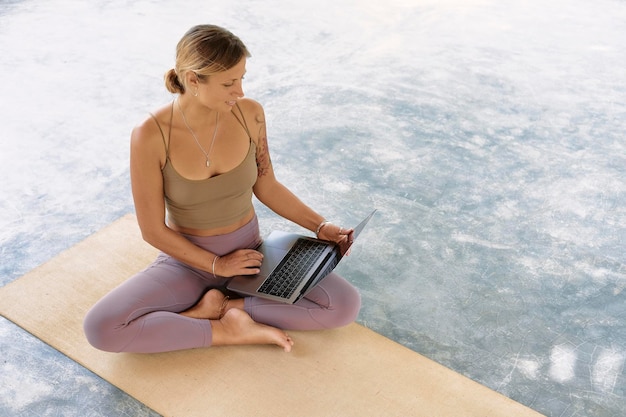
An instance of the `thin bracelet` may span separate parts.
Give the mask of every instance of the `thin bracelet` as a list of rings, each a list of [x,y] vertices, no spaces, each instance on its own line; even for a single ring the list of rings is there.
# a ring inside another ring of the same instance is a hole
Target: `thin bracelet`
[[[330,221],[323,220],[318,226],[315,232],[316,237],[319,237],[319,233],[321,230],[325,225],[330,223]]]
[[[213,261],[212,264],[212,272],[215,278],[217,278],[216,274],[215,273],[215,265],[218,258],[220,258],[219,256],[215,256]]]

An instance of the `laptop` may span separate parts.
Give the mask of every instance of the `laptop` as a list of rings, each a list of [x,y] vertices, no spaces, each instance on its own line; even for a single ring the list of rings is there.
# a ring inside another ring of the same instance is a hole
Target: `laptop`
[[[273,231],[256,250],[260,251],[264,256],[260,273],[256,275],[245,275],[233,277],[227,286],[229,290],[244,295],[250,295],[282,302],[289,304],[293,304],[306,295],[311,289],[334,269],[344,256],[336,243],[292,233]],[[353,243],[376,211],[374,210],[358,225],[354,228],[353,237]]]

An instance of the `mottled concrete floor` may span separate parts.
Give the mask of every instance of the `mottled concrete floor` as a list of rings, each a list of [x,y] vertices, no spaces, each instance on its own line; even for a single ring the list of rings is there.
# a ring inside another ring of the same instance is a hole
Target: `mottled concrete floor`
[[[140,1],[0,0],[0,165],[4,173],[0,196],[0,286],[10,282],[133,209],[128,178],[128,139],[131,128],[155,107],[172,99],[162,86],[162,74],[173,65],[174,44],[192,24],[209,22],[227,26],[242,37],[252,51],[245,87],[247,95],[265,104],[271,152],[280,179],[326,216],[350,225],[375,207],[380,211],[340,272],[361,289],[364,303],[359,322],[437,361],[548,416],[622,417],[626,404],[624,365],[626,358],[625,297],[626,279],[626,48],[626,2],[617,0],[583,1],[396,0],[304,1],[257,0],[225,2],[144,0]],[[0,416],[151,416],[155,413],[6,320],[0,318]],[[292,228],[259,206],[263,231]]]

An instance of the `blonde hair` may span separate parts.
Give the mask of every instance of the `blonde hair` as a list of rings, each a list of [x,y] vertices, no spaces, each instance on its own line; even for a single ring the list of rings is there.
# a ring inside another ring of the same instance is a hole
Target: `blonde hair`
[[[251,56],[245,45],[239,38],[229,31],[216,25],[197,25],[188,30],[177,44],[175,68],[168,70],[165,75],[165,86],[169,92],[183,94],[187,90],[185,74],[190,71],[194,72],[200,81],[204,82],[209,76],[229,69],[236,65],[242,58]]]

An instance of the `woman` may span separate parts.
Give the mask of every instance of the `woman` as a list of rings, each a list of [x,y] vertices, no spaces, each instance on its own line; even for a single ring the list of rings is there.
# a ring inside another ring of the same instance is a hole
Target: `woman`
[[[243,98],[242,84],[249,52],[239,38],[223,28],[201,24],[190,29],[177,44],[176,67],[165,74],[166,89],[178,95],[173,102],[159,109],[133,130],[131,137],[131,183],[137,218],[144,240],[162,251],[153,263],[105,296],[86,314],[84,328],[88,341],[98,349],[115,352],[158,352],[221,345],[254,344],[275,344],[287,351],[291,350],[293,341],[284,330],[306,330],[339,327],[354,321],[360,308],[360,297],[355,288],[338,275],[331,273],[303,299],[291,305],[251,297],[230,299],[222,292],[231,276],[257,274],[263,258],[255,249],[261,241],[257,219],[252,202],[252,194],[276,213],[316,233],[319,238],[336,242],[345,248],[352,240],[352,230],[333,225],[301,201],[275,178],[267,143],[265,118],[262,106],[253,100]]]

